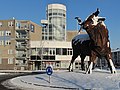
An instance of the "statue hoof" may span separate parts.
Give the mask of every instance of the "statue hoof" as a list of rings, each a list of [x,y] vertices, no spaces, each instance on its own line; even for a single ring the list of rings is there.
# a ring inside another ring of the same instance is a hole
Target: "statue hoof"
[[[118,72],[114,71],[111,71],[111,74],[116,74]]]

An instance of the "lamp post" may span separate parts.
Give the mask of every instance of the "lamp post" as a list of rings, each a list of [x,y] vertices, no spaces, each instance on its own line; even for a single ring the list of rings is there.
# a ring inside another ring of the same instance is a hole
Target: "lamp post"
[[[77,20],[77,25],[76,26],[78,31],[78,25],[80,25],[82,21],[81,18],[77,17],[74,18]]]
[[[76,29],[78,32],[78,22],[77,18],[79,17],[75,17],[76,21]]]

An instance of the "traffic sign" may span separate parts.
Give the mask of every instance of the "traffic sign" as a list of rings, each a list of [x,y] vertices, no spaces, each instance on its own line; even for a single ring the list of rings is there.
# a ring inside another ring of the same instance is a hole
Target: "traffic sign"
[[[48,74],[49,76],[49,84],[50,82],[50,76],[52,75],[53,71],[52,67],[50,66],[49,65],[46,69],[47,76]]]
[[[51,66],[48,66],[46,69],[47,76],[48,75],[52,75],[53,71]]]

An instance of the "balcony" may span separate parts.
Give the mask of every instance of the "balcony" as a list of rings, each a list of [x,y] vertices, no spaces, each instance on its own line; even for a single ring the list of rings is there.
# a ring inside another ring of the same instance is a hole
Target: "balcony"
[[[17,40],[25,40],[30,38],[26,35],[20,35],[18,36],[17,34],[16,39]]]
[[[16,45],[16,50],[25,50],[27,48],[26,45]]]
[[[17,26],[15,27],[16,31],[23,30],[29,30],[29,26],[27,25],[20,25],[22,26]]]
[[[26,60],[26,54],[16,54],[16,59],[22,60]]]
[[[29,64],[25,63],[16,63],[16,66],[27,66]]]

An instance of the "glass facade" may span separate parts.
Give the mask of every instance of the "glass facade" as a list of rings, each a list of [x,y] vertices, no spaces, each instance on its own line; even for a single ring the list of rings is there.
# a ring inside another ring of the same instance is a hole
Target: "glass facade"
[[[66,7],[64,5],[60,4],[49,4],[47,8],[46,12],[48,23],[45,27],[44,25],[42,32],[43,32],[42,35],[42,40],[51,40],[62,41],[66,41]]]
[[[43,48],[43,52],[42,52],[42,48],[31,48],[31,60],[40,60],[43,55],[43,59],[44,60],[55,60],[56,55],[72,55],[73,51],[72,53],[72,48]],[[41,56],[42,53],[44,54],[42,55]],[[38,55],[39,58],[37,58]]]

